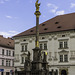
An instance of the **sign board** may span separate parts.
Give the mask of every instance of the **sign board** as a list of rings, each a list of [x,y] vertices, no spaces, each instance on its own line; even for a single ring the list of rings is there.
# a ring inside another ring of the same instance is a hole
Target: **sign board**
[[[4,69],[0,69],[0,72],[4,72]]]

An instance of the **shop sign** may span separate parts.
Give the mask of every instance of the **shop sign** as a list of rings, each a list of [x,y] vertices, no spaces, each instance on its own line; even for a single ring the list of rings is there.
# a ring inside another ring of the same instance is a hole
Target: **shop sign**
[[[0,72],[4,72],[4,69],[0,69]]]

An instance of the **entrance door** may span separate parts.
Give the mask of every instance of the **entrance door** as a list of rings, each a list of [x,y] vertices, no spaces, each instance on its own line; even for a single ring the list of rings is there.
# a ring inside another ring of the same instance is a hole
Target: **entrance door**
[[[1,74],[2,75],[4,75],[2,71]]]
[[[61,73],[61,75],[67,75],[67,74],[66,70],[62,70]]]
[[[6,72],[6,75],[9,75],[9,72]]]

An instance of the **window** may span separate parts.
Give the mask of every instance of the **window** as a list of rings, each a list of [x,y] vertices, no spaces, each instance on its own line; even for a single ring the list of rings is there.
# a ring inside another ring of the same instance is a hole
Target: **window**
[[[47,50],[47,43],[44,43],[44,50]]]
[[[9,67],[10,65],[10,60],[9,62]]]
[[[42,44],[40,44],[40,49],[42,49]]]
[[[8,57],[8,50],[6,50],[6,54]]]
[[[21,46],[22,48],[22,52],[25,51],[27,51],[27,46],[29,45],[26,44]]]
[[[2,49],[2,55],[4,55],[4,49]]]
[[[24,45],[22,45],[22,51],[24,51]]]
[[[9,51],[9,56],[11,56],[11,51]]]
[[[8,60],[6,60],[6,66],[8,66]]]
[[[68,48],[68,42],[66,41],[60,41],[59,44],[59,48]]]
[[[64,44],[64,48],[67,48],[67,41],[65,41]]]
[[[60,55],[60,62],[63,62],[63,55]]]
[[[12,66],[14,66],[14,60],[12,60]]]
[[[21,58],[22,64],[24,63],[24,57]]]
[[[42,49],[47,50],[47,43],[40,43],[40,49]]]
[[[62,37],[65,37],[65,35],[62,35]]]
[[[6,66],[11,66],[11,61],[10,60],[6,60]]]
[[[60,62],[68,62],[68,55],[66,54],[64,55],[60,55]]]
[[[4,60],[2,60],[2,66],[4,66]]]
[[[64,55],[64,62],[68,62],[68,55]]]
[[[59,42],[59,48],[63,48],[63,42]]]
[[[12,56],[14,56],[14,50],[12,53]]]
[[[25,46],[25,51],[27,51],[27,43]]]

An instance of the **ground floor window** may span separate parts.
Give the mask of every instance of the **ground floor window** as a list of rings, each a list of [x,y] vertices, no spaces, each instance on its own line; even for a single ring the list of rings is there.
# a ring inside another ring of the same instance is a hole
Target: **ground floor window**
[[[10,72],[6,72],[6,75],[10,75]]]
[[[58,75],[58,70],[57,69],[55,70],[52,69],[49,73],[49,75]]]

